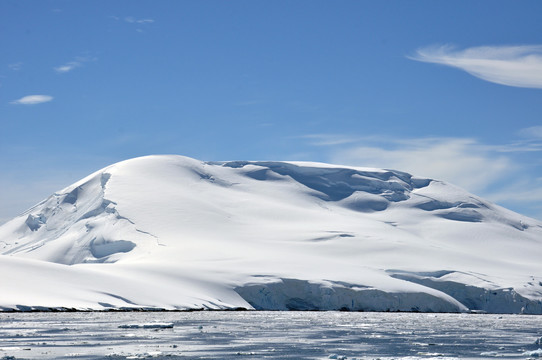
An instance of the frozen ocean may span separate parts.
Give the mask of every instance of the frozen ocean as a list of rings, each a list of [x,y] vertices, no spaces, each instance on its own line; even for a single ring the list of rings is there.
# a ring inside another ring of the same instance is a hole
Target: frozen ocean
[[[393,313],[331,312],[201,311],[197,312],[73,312],[51,313],[0,313],[0,359],[9,359],[199,359],[416,359],[445,358],[478,359],[484,358],[523,359],[542,357],[542,315]]]

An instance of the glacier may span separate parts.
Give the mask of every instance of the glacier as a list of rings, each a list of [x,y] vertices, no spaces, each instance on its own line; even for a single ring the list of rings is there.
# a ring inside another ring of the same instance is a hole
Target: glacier
[[[254,161],[205,162],[177,155],[156,155],[127,160],[104,168],[56,193],[0,227],[0,310],[176,310],[215,309],[471,312],[542,314],[542,222],[510,211],[446,182],[414,176],[399,171],[304,162]]]

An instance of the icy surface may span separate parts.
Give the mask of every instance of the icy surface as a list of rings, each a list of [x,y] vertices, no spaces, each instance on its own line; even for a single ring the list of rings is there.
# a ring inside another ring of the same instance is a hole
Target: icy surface
[[[332,310],[523,313],[542,314],[542,223],[499,207],[450,184],[397,171],[299,162],[204,162],[180,156],[148,156],[111,165],[54,194],[0,228],[0,273],[10,275],[0,277],[0,309],[39,310],[67,308],[105,310],[112,309],[215,309]]]
[[[0,313],[0,358],[31,359],[53,358],[58,359],[128,359],[145,358],[178,359],[386,359],[524,359],[540,356],[541,351],[535,341],[542,336],[542,316],[453,314],[309,312],[206,312],[184,313]]]

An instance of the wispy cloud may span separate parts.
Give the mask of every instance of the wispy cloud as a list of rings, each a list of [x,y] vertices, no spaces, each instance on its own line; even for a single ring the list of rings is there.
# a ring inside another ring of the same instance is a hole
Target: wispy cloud
[[[154,23],[154,19],[138,19],[131,16],[129,16],[124,18],[124,21],[129,23],[146,24]]]
[[[463,138],[415,138],[413,139],[389,139],[385,142],[374,143],[368,142],[337,151],[332,156],[333,162],[362,166],[396,169],[409,172],[415,175],[445,180],[475,192],[484,190],[491,179],[499,179],[515,167],[514,162],[506,156],[495,152],[489,147],[479,143],[473,139]]]
[[[16,71],[18,71],[22,69],[22,67],[23,63],[21,62],[18,62],[10,64],[8,66],[11,70]]]
[[[542,140],[542,126],[535,126],[531,127],[525,128],[519,131],[519,135],[521,135],[521,136],[529,139],[533,139]]]
[[[48,95],[28,95],[16,100],[10,102],[11,104],[20,105],[33,105],[48,102],[53,100],[53,97]]]
[[[417,50],[416,55],[409,57],[414,60],[445,65],[461,69],[481,79],[495,83],[509,86],[531,88],[542,88],[542,45],[495,46],[487,46],[475,47],[459,50],[449,45],[422,48]]]
[[[69,62],[65,64],[54,68],[55,71],[59,73],[65,73],[70,71],[82,65],[78,62]]]
[[[495,202],[503,204],[508,207],[515,207],[528,209],[528,215],[535,218],[542,220],[542,179],[528,180],[519,179],[505,187],[497,189],[497,191],[487,193],[485,196]]]
[[[495,150],[500,152],[507,153],[535,152],[542,152],[542,126],[533,126],[518,130],[517,134],[521,139],[513,143],[503,145],[495,146],[494,147]]]
[[[138,18],[131,16],[127,16],[123,18],[116,16],[109,16],[110,18],[115,20],[118,21],[122,21],[126,23],[137,25],[145,26],[151,24],[155,22],[155,20],[150,18]],[[139,27],[135,29],[135,30],[140,33],[144,33],[144,30],[140,27]]]
[[[427,137],[421,138],[395,138],[387,136],[376,136],[356,137],[352,135],[330,134],[309,134],[298,137],[306,141],[309,146],[319,147],[319,152],[323,154],[324,160],[332,163],[356,166],[393,169],[407,172],[414,175],[446,181],[462,187],[472,192],[531,216],[542,217],[540,202],[542,198],[542,161],[536,152],[542,152],[542,137],[537,140],[528,139],[524,141],[520,140],[512,144],[486,144],[472,138]],[[518,130],[518,134],[524,133],[534,135],[538,135],[539,126]]]
[[[94,61],[98,60],[96,59],[98,58],[87,56],[78,56],[80,57],[76,57],[73,61],[70,61],[60,66],[54,68],[54,70],[58,73],[66,73],[71,71],[75,69],[75,68],[82,67],[84,63]]]
[[[308,140],[310,145],[319,146],[328,146],[348,144],[359,142],[361,138],[346,135],[336,134],[310,134],[304,135],[299,137],[299,138]]]
[[[530,202],[537,202],[542,210],[542,179],[536,179],[535,182],[539,185],[535,187],[531,186],[530,181],[520,180],[512,186],[508,186],[495,193],[491,195],[494,201],[498,201],[515,203]]]

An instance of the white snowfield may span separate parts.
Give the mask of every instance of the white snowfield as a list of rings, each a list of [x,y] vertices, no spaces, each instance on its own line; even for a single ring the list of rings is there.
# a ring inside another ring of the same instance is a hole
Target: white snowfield
[[[204,162],[185,157],[169,155],[137,158],[111,165],[62,190],[0,227],[0,310],[63,309],[97,310],[120,309],[229,309],[395,311],[525,313],[542,315],[542,222],[516,214],[444,182],[416,177],[397,171],[339,166],[318,163],[238,161],[228,162]]]

